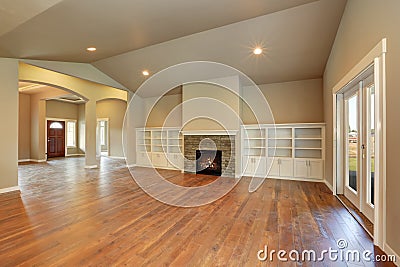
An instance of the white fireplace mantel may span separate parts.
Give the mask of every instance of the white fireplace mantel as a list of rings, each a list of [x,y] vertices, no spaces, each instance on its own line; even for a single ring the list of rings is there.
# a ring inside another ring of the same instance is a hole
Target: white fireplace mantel
[[[239,132],[236,130],[189,130],[180,132],[184,135],[227,135],[234,136]]]

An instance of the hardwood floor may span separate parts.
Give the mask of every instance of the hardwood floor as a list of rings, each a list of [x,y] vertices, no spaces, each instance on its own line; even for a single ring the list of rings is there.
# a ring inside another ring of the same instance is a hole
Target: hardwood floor
[[[84,170],[84,158],[54,159],[46,163],[20,165],[19,171],[21,194],[9,193],[0,195],[0,266],[32,265],[101,266],[119,265],[136,266],[255,266],[259,265],[276,266],[374,266],[374,263],[363,261],[355,263],[331,262],[326,258],[324,262],[278,262],[276,255],[273,261],[259,262],[257,252],[267,244],[269,252],[273,249],[297,250],[312,249],[319,251],[330,248],[337,249],[337,239],[344,238],[348,243],[348,249],[369,250],[380,253],[373,245],[370,238],[324,184],[269,179],[254,193],[248,193],[249,178],[243,178],[229,194],[211,204],[194,208],[179,208],[160,203],[146,194],[135,184],[122,160],[102,158],[100,169]],[[190,174],[163,170],[162,175],[168,180],[179,185],[196,186],[211,183],[216,177]],[[390,262],[378,266],[393,266]],[[146,169],[142,168],[141,173],[146,174]]]
[[[373,236],[374,228],[374,226],[372,222],[362,213],[358,210],[356,206],[351,203],[344,195],[336,195],[349,212],[358,222],[371,236]]]

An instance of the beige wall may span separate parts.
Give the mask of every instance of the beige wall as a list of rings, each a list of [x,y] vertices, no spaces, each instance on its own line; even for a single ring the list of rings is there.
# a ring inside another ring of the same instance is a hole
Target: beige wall
[[[97,102],[96,111],[97,118],[108,118],[109,126],[109,148],[110,146],[109,155],[112,156],[119,157],[123,157],[122,130],[123,123],[127,105],[125,101],[112,99],[110,100],[104,100]]]
[[[19,93],[19,113],[18,146],[18,159],[21,160],[30,159],[31,134],[31,120],[30,99],[30,95],[24,94]]]
[[[183,103],[182,110],[182,121],[185,130],[219,130],[223,129],[232,130],[238,130],[240,121],[240,109],[238,93],[232,92],[232,91],[221,86],[207,83],[194,83],[192,84],[183,85],[183,94],[182,99]]]
[[[129,166],[133,166],[136,162],[136,128],[145,126],[145,110],[144,99],[137,95],[132,93],[128,94],[128,105],[125,119],[123,124],[124,128],[123,142],[128,149],[126,151],[126,161]]]
[[[59,89],[53,88],[49,88],[41,93],[36,94],[32,94],[30,97],[31,125],[31,139],[30,158],[36,160],[46,160],[46,100],[44,99],[65,95],[65,91]]]
[[[23,63],[19,63],[19,77],[21,80],[41,83],[50,84],[74,93],[86,100],[88,100],[85,105],[85,155],[86,167],[93,168],[98,166],[98,162],[96,158],[96,102],[105,99],[120,99],[126,101],[128,92],[107,86],[67,75],[38,67]],[[34,151],[36,156],[40,158],[44,155],[44,151],[41,150],[43,144],[39,144],[39,148],[36,152],[31,149],[31,155]],[[41,135],[41,131],[45,128],[39,124],[39,136]],[[43,113],[40,108],[39,116]],[[39,138],[39,142],[41,142],[41,138]],[[38,122],[41,123],[42,119]],[[34,122],[30,125],[33,126]]]
[[[78,120],[79,114],[78,104],[69,103],[53,100],[49,100],[47,101],[46,102],[46,117],[49,118],[69,119],[74,120]]]
[[[305,80],[280,83],[257,85],[267,100],[273,114],[275,123],[305,123],[322,122],[324,121],[323,110],[323,98],[322,79],[313,79],[309,80]],[[249,109],[243,106],[242,111],[242,119],[245,124],[252,124],[257,122]],[[247,91],[244,87],[242,92],[244,99],[250,99],[252,103],[257,103],[256,99],[251,99],[260,96],[255,95],[253,98],[251,91]],[[258,119],[260,123],[272,123],[266,118],[260,116],[262,112],[253,106],[255,112],[260,118]],[[261,98],[259,101],[263,101]]]
[[[18,61],[13,59],[8,59],[0,58],[0,114],[2,114],[2,130],[0,134],[0,146],[2,152],[0,158],[0,189],[18,186]]]
[[[327,123],[327,173],[328,181],[332,183],[332,126],[333,122],[332,107],[332,90],[335,84],[355,65],[383,38],[387,37],[388,51],[386,59],[387,89],[387,158],[387,186],[386,197],[387,209],[386,213],[387,227],[387,244],[400,255],[400,236],[398,226],[400,219],[400,196],[399,192],[400,186],[400,169],[399,164],[400,138],[400,125],[399,121],[400,107],[400,77],[398,73],[400,69],[400,44],[399,19],[400,1],[396,0],[349,0],[346,7],[324,74],[324,99],[325,119]]]
[[[47,100],[46,103],[46,117],[49,118],[53,119],[74,120],[76,121],[78,126],[79,110],[79,105],[72,103],[63,102],[54,100]],[[77,133],[76,138],[76,142],[77,146],[75,147],[68,147],[66,151],[66,155],[73,155],[82,154],[78,147],[79,141],[79,136]],[[78,127],[76,127],[78,133]]]
[[[182,102],[182,94],[178,94],[174,95],[165,95],[160,98],[144,98],[145,108],[145,114],[149,114],[146,123],[146,127],[159,127],[163,126],[170,127],[180,127],[182,124],[182,106],[180,105]],[[156,103],[154,107],[152,103]]]

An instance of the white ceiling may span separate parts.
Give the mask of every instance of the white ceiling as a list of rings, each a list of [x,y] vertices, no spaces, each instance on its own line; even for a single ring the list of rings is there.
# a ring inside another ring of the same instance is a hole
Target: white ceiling
[[[178,63],[195,60],[206,60],[225,63],[242,71],[259,84],[321,77],[347,0],[204,0],[198,1],[176,0],[154,0],[150,1],[134,0],[29,0],[0,0],[0,57],[10,57],[32,59],[90,63],[130,90],[135,91],[144,79],[140,72],[145,68],[154,73],[164,68]],[[262,44],[265,49],[264,55],[256,57],[251,54],[251,49],[257,44]],[[84,49],[89,46],[96,46],[98,51],[90,54]]]

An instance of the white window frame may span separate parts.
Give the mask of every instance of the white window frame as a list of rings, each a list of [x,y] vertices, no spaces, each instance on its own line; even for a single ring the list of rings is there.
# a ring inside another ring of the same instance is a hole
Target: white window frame
[[[66,123],[66,147],[69,148],[76,148],[77,146],[77,121],[75,120],[68,120],[64,123]],[[69,128],[68,125],[69,123],[73,123],[74,125],[74,134],[73,145],[68,145],[69,138],[68,137]]]
[[[97,118],[96,137],[96,154],[99,155],[101,154],[101,150],[100,133],[100,126],[99,122],[102,121],[106,121],[107,123],[106,134],[105,139],[106,137],[107,155],[108,157],[110,154],[110,123],[109,118]]]

